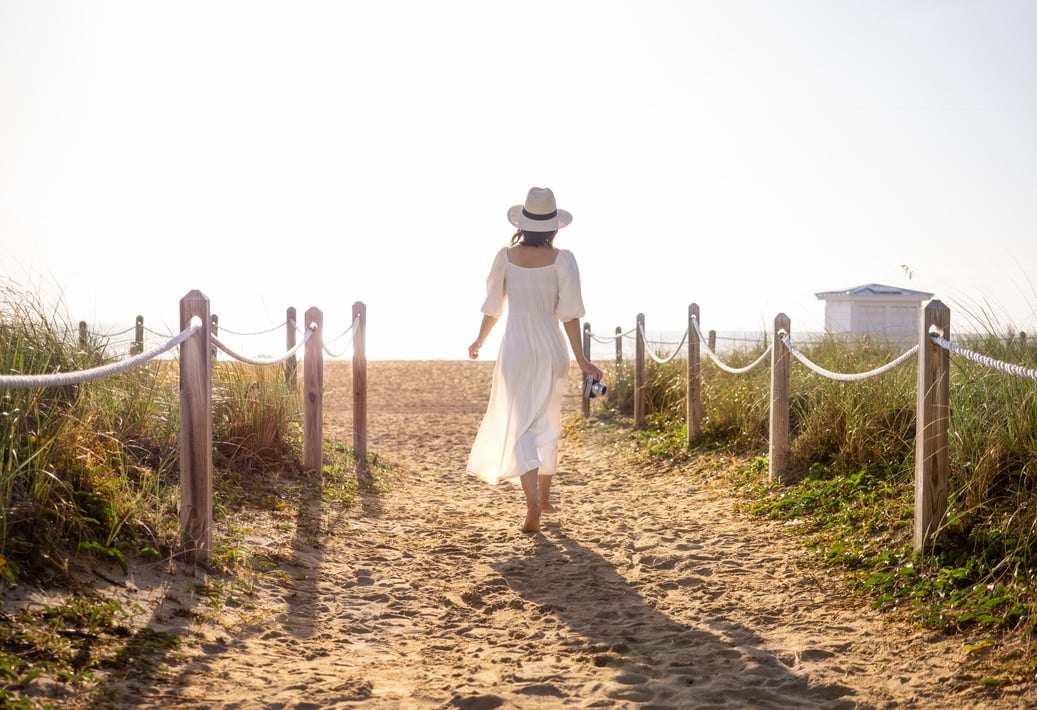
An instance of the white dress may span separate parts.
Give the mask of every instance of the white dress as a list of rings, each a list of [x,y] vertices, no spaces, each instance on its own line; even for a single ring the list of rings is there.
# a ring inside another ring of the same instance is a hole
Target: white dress
[[[495,367],[488,406],[474,442],[467,466],[468,472],[493,485],[505,479],[517,485],[522,474],[534,469],[544,476],[556,473],[561,422],[561,405],[569,363],[567,342],[560,323],[582,317],[584,313],[578,268],[572,252],[560,250],[553,265],[534,268],[519,267],[508,260],[508,248],[504,247],[497,254],[487,280],[487,296],[482,308],[484,314],[499,318],[507,308],[505,329]]]

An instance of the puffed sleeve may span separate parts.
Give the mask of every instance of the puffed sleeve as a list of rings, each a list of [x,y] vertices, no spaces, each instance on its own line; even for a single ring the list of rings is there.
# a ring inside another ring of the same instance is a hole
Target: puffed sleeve
[[[559,296],[555,311],[555,315],[559,321],[564,322],[583,317],[585,312],[582,296],[579,271],[575,258],[569,250],[561,250],[556,260],[557,271],[559,280]]]
[[[486,281],[486,298],[480,311],[484,314],[493,317],[500,318],[503,314],[507,298],[505,280],[506,275],[507,247],[503,247],[498,253],[494,261]]]

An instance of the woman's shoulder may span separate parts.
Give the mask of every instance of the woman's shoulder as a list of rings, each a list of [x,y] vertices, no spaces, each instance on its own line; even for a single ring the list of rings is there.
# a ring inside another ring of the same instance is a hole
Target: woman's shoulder
[[[562,262],[567,263],[576,264],[576,259],[574,253],[568,249],[562,249],[558,249],[558,254],[556,258],[556,263]]]

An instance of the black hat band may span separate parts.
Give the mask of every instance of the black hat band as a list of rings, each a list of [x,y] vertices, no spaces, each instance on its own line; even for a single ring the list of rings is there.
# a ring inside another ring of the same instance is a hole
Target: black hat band
[[[521,213],[527,218],[533,220],[544,221],[556,218],[557,216],[557,210],[551,212],[547,214],[535,214],[528,212],[524,207]]]

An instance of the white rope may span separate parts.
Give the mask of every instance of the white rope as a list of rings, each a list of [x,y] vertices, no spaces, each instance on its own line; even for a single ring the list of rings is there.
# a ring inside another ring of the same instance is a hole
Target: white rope
[[[288,323],[285,321],[280,324],[261,331],[251,332],[247,333],[234,331],[226,328],[221,325],[219,328],[220,332],[227,333],[238,336],[255,336],[264,335],[281,329]]]
[[[654,353],[652,349],[647,344],[647,337],[646,337],[643,325],[638,325],[638,327],[642,340],[645,344],[645,349],[649,356],[658,363],[665,364],[673,360],[680,351],[687,337],[688,333],[686,330],[681,340],[672,353],[668,357],[662,358]]]
[[[846,374],[829,371],[811,362],[792,344],[791,339],[785,330],[779,330],[779,337],[794,356],[810,369],[820,375],[839,381],[860,381],[889,371],[902,364],[918,353],[919,346],[915,345],[891,362],[867,372]]]
[[[955,344],[943,338],[933,325],[929,333],[931,340],[949,351],[954,352],[978,363],[1005,373],[1037,380],[1037,370],[1022,367],[1000,361],[985,355],[979,354]]]
[[[332,339],[324,341],[326,343],[330,343],[335,342],[343,338],[356,328],[358,327],[360,321],[360,317],[358,314],[354,319],[350,326],[345,329],[341,334]]]
[[[0,388],[19,389],[41,387],[55,387],[75,385],[113,375],[149,361],[179,345],[196,332],[202,325],[201,319],[195,316],[184,330],[165,344],[151,351],[137,355],[122,361],[85,370],[37,375],[0,375]]]
[[[695,330],[698,335],[701,347],[712,361],[722,370],[731,374],[745,374],[763,362],[770,354],[773,346],[769,345],[759,357],[753,363],[741,368],[735,368],[723,363],[708,345],[706,340],[702,335],[697,317],[693,314],[690,319]]]
[[[88,334],[95,337],[112,338],[123,335],[135,330],[137,326],[130,326],[130,327],[118,332],[110,333],[95,333],[91,332]]]
[[[355,344],[355,337],[351,340],[347,349],[338,354],[332,352],[328,349],[327,344],[329,342],[335,342],[343,338],[348,334],[359,326],[360,320],[360,315],[357,315],[354,319],[353,323],[341,334],[330,341],[325,342],[324,351],[328,356],[334,359],[343,357],[348,353],[352,351]]]
[[[350,340],[349,346],[344,350],[340,352],[333,352],[327,348],[327,346],[324,347],[324,351],[330,358],[335,359],[342,359],[348,354],[352,352],[354,348],[354,342]]]
[[[310,325],[302,340],[284,354],[270,359],[262,359],[250,358],[235,352],[223,343],[215,335],[209,334],[214,345],[229,356],[244,363],[259,366],[265,366],[278,364],[284,362],[306,344],[318,327],[315,323]]]
[[[623,333],[615,334],[607,336],[590,333],[591,338],[600,343],[605,344],[613,343],[616,337],[627,337],[636,332],[636,327]]]
[[[146,326],[143,327],[143,331],[157,337],[164,338],[168,338],[173,336],[170,333],[166,332],[165,333],[156,331]]]

